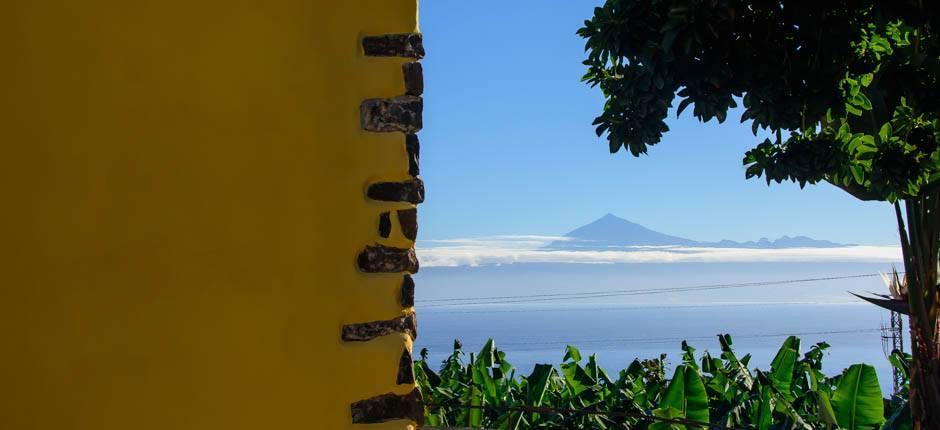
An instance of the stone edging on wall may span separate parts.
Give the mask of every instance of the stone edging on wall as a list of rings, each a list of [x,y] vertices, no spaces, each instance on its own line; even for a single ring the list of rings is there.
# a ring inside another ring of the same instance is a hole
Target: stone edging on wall
[[[380,133],[399,132],[404,134],[404,148],[407,155],[407,165],[402,167],[412,178],[399,182],[377,182],[368,185],[365,194],[368,199],[382,202],[405,203],[415,205],[424,202],[425,194],[423,181],[419,177],[420,145],[416,133],[422,128],[423,102],[421,96],[424,90],[422,65],[415,60],[402,65],[405,94],[389,98],[369,98],[360,103],[360,126],[363,131]],[[418,229],[416,208],[394,210],[398,227],[397,232],[412,243],[411,248],[399,248],[376,243],[364,247],[359,253],[357,260],[358,269],[365,273],[402,273],[398,304],[402,309],[402,315],[390,319],[343,325],[341,337],[344,342],[367,342],[380,337],[395,334],[407,335],[412,341],[417,338],[417,320],[413,311],[415,283],[410,275],[418,272],[419,266],[414,247]],[[421,395],[416,387],[407,395],[388,393],[355,402],[350,406],[353,424],[379,423],[391,420],[408,419],[423,425],[423,405]],[[403,33],[368,36],[361,40],[364,55],[376,57],[403,57],[417,60],[423,58],[425,54],[420,33]],[[395,378],[396,385],[415,385],[411,345],[406,343],[400,357]],[[379,214],[376,232],[380,238],[387,239],[395,233],[390,210]]]

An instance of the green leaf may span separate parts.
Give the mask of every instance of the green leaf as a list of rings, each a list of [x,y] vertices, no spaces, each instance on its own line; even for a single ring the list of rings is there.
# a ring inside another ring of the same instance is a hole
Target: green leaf
[[[482,408],[479,407],[483,405],[483,397],[479,390],[475,387],[471,387],[470,393],[471,397],[471,406],[477,406],[469,410],[469,420],[468,424],[472,427],[481,427],[483,422],[483,416],[484,412]]]
[[[770,380],[777,391],[784,395],[788,400],[792,401],[793,397],[791,390],[795,366],[799,357],[800,339],[794,336],[790,336],[784,342],[777,353],[771,364]]]
[[[479,387],[486,399],[493,404],[499,403],[498,387],[495,380],[491,376],[488,368],[481,368],[478,364],[472,367],[472,380],[475,387]]]
[[[575,362],[579,362],[582,358],[579,349],[571,345],[567,345],[565,355],[563,359],[566,362],[570,360]]]
[[[665,415],[671,408],[682,412],[680,417],[705,423],[709,422],[708,398],[704,384],[700,374],[693,368],[684,364],[678,366],[662,398],[658,409]]]
[[[567,386],[575,396],[579,396],[584,392],[590,389],[596,383],[577,362],[569,362],[563,364],[560,366]]]
[[[861,86],[857,84],[857,82],[851,79],[848,79],[847,81],[849,85],[849,95],[854,98],[855,97],[860,93],[861,87]]]
[[[753,379],[751,374],[747,367],[746,361],[749,356],[745,356],[744,360],[739,360],[734,353],[731,347],[732,343],[731,335],[725,334],[718,336],[722,352],[721,357],[728,362],[729,376],[735,383],[741,384],[743,388],[750,390],[753,385]]]
[[[684,339],[681,344],[681,348],[683,352],[682,356],[684,364],[685,364],[697,370],[699,368],[696,362],[694,352],[695,354],[695,348],[691,347]]]
[[[538,407],[542,406],[552,377],[556,374],[554,367],[548,364],[537,364],[532,372],[526,380],[525,405],[533,407]],[[534,424],[539,418],[539,413],[531,413],[529,416],[529,422]]]
[[[878,150],[873,136],[859,133],[853,137],[849,145],[849,151],[857,153],[875,152]]]
[[[677,115],[677,119],[681,114],[693,101],[691,98],[685,98],[680,102],[678,107],[676,117]]]
[[[862,167],[856,164],[848,166],[857,184],[864,184],[864,171]]]
[[[881,139],[881,141],[887,141],[892,134],[892,128],[890,124],[891,123],[885,123],[880,129],[878,133],[878,134]]]
[[[476,362],[484,367],[489,368],[494,367],[496,361],[495,356],[495,350],[496,350],[494,341],[491,337],[484,345],[477,356],[477,360]]]
[[[845,105],[846,111],[850,114],[857,116],[861,116],[863,112],[862,110],[854,106],[850,103],[846,103]]]
[[[414,365],[417,374],[421,374],[425,379],[430,388],[438,387],[441,383],[441,377],[436,373],[427,365],[426,361],[422,359],[415,362]]]
[[[760,387],[757,408],[751,413],[754,415],[752,419],[759,430],[768,430],[773,423],[773,411],[774,405],[771,390],[766,386]]]
[[[553,366],[548,364],[537,364],[532,373],[527,379],[526,404],[530,406],[541,406],[547,388],[551,377],[555,374],[555,370]]]
[[[833,408],[829,394],[823,390],[819,386],[816,374],[811,368],[808,372],[811,376],[813,387],[812,389],[815,394],[817,405],[819,412],[819,419],[831,426],[835,426],[837,422],[836,414]]]
[[[849,125],[848,122],[843,122],[841,126],[839,128],[836,138],[838,139],[842,139],[847,136],[851,134],[851,130]]]
[[[906,354],[895,349],[889,356],[889,361],[894,368],[898,370],[905,379],[909,377],[909,373],[910,369],[909,362],[910,357],[909,354]]]
[[[671,419],[679,419],[684,418],[681,410],[676,408],[668,407],[664,408],[660,408],[653,411],[653,415],[660,418]],[[684,426],[680,426],[662,421],[653,421],[648,428],[650,430],[669,430],[684,429]]]
[[[825,393],[821,393],[818,397],[817,407],[819,407],[820,419],[830,425],[834,426],[837,424],[837,420],[836,415],[833,409],[829,395]]]
[[[856,364],[848,368],[843,374],[836,390],[832,398],[832,405],[839,427],[848,430],[869,430],[878,429],[884,421],[884,406],[881,389],[873,366],[864,364]]]
[[[928,183],[932,183],[938,181],[940,181],[940,172],[933,172],[928,178]]]
[[[859,93],[852,98],[854,103],[861,108],[867,111],[872,109],[872,104],[868,97],[863,93]]]

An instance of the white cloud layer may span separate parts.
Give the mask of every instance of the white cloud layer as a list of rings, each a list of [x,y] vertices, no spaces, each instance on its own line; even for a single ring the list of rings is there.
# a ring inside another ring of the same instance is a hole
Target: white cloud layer
[[[727,262],[896,262],[901,260],[900,248],[896,246],[852,246],[833,248],[801,248],[767,249],[691,247],[634,247],[630,249],[597,251],[545,250],[540,248],[553,241],[567,239],[562,237],[527,235],[511,235],[461,239],[429,240],[420,241],[417,251],[421,265],[425,267],[447,267],[521,263],[593,263],[598,264],[631,263]]]

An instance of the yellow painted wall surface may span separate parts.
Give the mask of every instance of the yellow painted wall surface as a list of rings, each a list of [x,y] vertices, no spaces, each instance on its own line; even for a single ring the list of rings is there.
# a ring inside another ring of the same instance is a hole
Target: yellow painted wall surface
[[[404,92],[400,58],[365,58],[358,43],[363,35],[417,31],[417,0],[232,0],[90,1],[22,0],[0,5],[0,80],[4,88],[0,102],[0,429],[350,429],[350,402],[391,391],[406,393],[412,388],[394,385],[404,337],[396,335],[352,345],[340,342],[342,324],[394,317],[401,312],[396,296],[401,275],[362,275],[354,266],[359,249],[375,241],[378,213],[400,205],[367,202],[363,191],[370,181],[408,179],[403,134],[361,132],[358,105],[364,98],[397,96]],[[401,430],[409,422],[397,421],[368,428]],[[387,244],[411,246],[401,238]]]

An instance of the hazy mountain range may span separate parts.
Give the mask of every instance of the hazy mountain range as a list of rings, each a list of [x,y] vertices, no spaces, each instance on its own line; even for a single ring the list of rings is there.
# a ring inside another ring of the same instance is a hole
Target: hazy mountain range
[[[607,250],[631,247],[677,246],[694,247],[770,249],[795,248],[832,248],[852,246],[824,240],[819,240],[803,236],[783,236],[775,240],[764,238],[755,241],[739,242],[728,240],[723,240],[716,242],[703,242],[658,232],[611,214],[608,214],[563,236],[567,239],[550,242],[544,249],[559,250]]]

